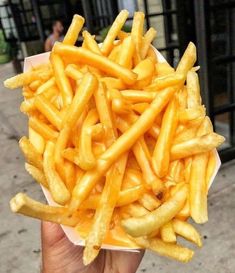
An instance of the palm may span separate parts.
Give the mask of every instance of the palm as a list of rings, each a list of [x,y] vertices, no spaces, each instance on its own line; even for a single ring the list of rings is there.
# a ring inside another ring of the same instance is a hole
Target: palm
[[[66,237],[59,225],[50,223],[42,222],[42,242],[43,264],[43,269],[42,273],[83,273],[87,272],[92,273],[119,273],[117,272],[126,273],[132,273],[136,272],[136,270],[141,260],[143,255],[143,251],[139,253],[129,253],[118,251],[101,250],[99,255],[97,258],[90,266],[84,267],[82,260],[83,247],[73,245]]]

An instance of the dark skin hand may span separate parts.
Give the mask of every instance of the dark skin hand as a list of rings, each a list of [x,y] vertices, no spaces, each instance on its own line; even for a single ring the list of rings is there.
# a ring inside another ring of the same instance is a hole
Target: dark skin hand
[[[141,261],[144,254],[144,250],[138,253],[106,250],[101,250],[99,255],[94,262],[90,265],[85,267],[82,261],[83,247],[74,245],[68,240],[60,226],[60,225],[52,223],[46,222],[42,222],[41,230],[42,238],[42,273],[111,273],[135,273]]]

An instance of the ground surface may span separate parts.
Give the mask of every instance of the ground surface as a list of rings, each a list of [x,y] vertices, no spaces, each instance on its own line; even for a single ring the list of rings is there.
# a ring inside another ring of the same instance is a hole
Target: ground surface
[[[42,192],[38,186],[24,170],[24,160],[19,150],[17,141],[19,137],[26,133],[26,118],[19,111],[21,96],[19,91],[7,91],[1,84],[0,91],[0,149],[1,153],[0,162],[0,264],[0,273],[32,273],[39,272],[41,255],[40,246],[40,229],[39,222],[28,218],[15,215],[11,213],[8,204],[11,197],[16,193],[20,191],[26,192],[31,196],[38,200],[44,200]],[[235,273],[235,267],[235,178],[235,162],[233,161],[222,167],[214,183],[209,195],[209,222],[197,228],[202,234],[204,245],[202,249],[196,249],[195,257],[191,263],[184,265],[158,256],[147,251],[139,268],[138,273],[142,272],[155,273],[161,272],[166,273],[174,272],[175,273]],[[1,81],[13,74],[11,64],[0,66],[0,77]]]

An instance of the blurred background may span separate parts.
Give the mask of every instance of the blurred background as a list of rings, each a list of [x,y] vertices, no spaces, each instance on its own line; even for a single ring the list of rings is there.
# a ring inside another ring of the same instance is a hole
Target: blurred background
[[[61,20],[66,30],[71,21],[73,14],[77,13],[85,17],[86,21],[85,26],[92,34],[96,34],[97,41],[102,42],[110,25],[120,10],[125,8],[129,10],[130,16],[125,26],[125,31],[130,31],[134,11],[139,10],[146,14],[145,25],[146,29],[153,26],[157,31],[157,37],[154,44],[166,58],[170,64],[176,66],[189,41],[193,41],[197,45],[198,55],[198,63],[201,67],[199,72],[204,103],[215,127],[216,131],[226,137],[226,141],[219,151],[221,159],[224,164],[217,178],[210,197],[210,210],[212,221],[200,229],[205,231],[204,240],[209,237],[208,242],[197,258],[191,265],[175,267],[176,263],[148,254],[138,272],[168,272],[172,269],[176,272],[198,272],[201,266],[207,266],[199,272],[235,273],[235,263],[231,253],[235,248],[235,212],[234,180],[235,170],[234,164],[235,152],[235,7],[235,1],[231,0],[109,0],[10,0],[6,1],[0,0],[0,74],[2,80],[22,70],[24,57],[44,52],[44,42],[52,30],[52,23],[56,20]],[[19,112],[18,108],[21,97],[20,92],[10,93],[1,87],[0,106],[0,112],[1,134],[0,139],[3,157],[0,162],[0,169],[8,172],[1,173],[0,180],[3,190],[4,196],[0,202],[0,212],[5,214],[0,231],[0,247],[1,253],[5,247],[15,247],[10,254],[1,255],[0,266],[0,272],[36,272],[32,269],[38,267],[40,257],[39,228],[38,222],[31,220],[9,216],[8,201],[15,192],[22,190],[22,186],[38,199],[42,199],[42,195],[23,169],[23,160],[17,147],[17,139],[26,132],[26,120]],[[18,228],[12,235],[9,230],[11,225]],[[30,268],[26,271],[25,263],[30,263]],[[25,253],[22,260],[18,257],[21,253]],[[82,43],[79,37],[77,44]],[[19,247],[18,252],[14,250]]]

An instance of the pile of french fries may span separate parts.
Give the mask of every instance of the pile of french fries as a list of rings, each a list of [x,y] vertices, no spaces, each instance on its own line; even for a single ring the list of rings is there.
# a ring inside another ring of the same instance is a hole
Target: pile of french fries
[[[204,223],[208,220],[207,209],[207,193],[216,165],[216,148],[224,141],[223,137],[213,132],[212,124],[201,101],[199,82],[197,74],[198,67],[193,67],[196,60],[196,49],[193,43],[189,44],[176,69],[172,67],[166,62],[159,62],[155,49],[150,45],[157,33],[152,27],[144,34],[144,13],[135,12],[131,33],[121,31],[129,13],[124,9],[116,18],[103,43],[98,46],[94,36],[84,30],[82,47],[74,46],[85,20],[81,16],[75,15],[62,43],[57,42],[53,47],[48,64],[39,65],[31,70],[6,80],[5,86],[12,89],[22,87],[24,99],[19,109],[29,117],[29,136],[20,138],[19,145],[26,159],[25,167],[35,180],[50,191],[51,196],[58,206],[50,206],[33,200],[25,194],[19,192],[10,202],[12,211],[43,220],[72,226],[85,241],[83,260],[85,265],[93,261],[104,243],[129,248],[145,248],[183,262],[189,261],[194,254],[192,250],[177,244],[177,237],[183,237],[201,247],[202,243],[200,236],[194,227],[186,221],[191,217],[196,223]]]

